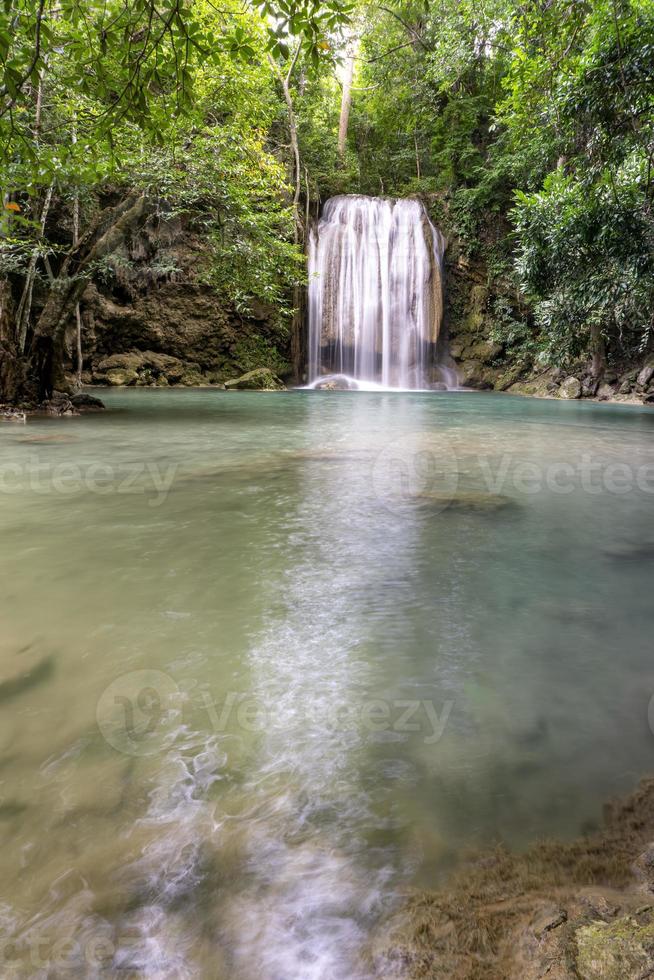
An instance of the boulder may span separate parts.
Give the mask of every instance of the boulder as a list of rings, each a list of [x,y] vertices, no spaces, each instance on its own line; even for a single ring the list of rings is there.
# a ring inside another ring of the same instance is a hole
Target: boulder
[[[622,375],[621,384],[619,388],[619,393],[625,395],[631,393],[636,382],[638,371],[632,370]]]
[[[610,384],[606,383],[602,383],[599,387],[596,394],[597,399],[601,401],[605,401],[611,399],[614,394],[614,388]]]
[[[282,390],[286,390],[286,386],[283,383],[272,371],[267,368],[258,368],[243,375],[235,379],[230,380],[225,383],[226,390],[257,390],[261,391]]]
[[[120,369],[116,368],[106,372],[105,377],[105,382],[112,386],[128,386],[135,385],[139,379],[137,372],[129,369]]]
[[[637,375],[636,384],[640,387],[645,389],[654,376],[654,360],[644,366]]]
[[[559,389],[558,397],[565,399],[577,399],[581,397],[582,393],[582,389],[581,382],[575,376],[570,376],[563,381]]]
[[[77,409],[83,411],[93,411],[104,410],[105,407],[103,402],[99,399],[84,392],[79,392],[70,396],[70,400],[73,406]]]
[[[459,369],[459,380],[462,387],[467,387],[475,389],[490,389],[494,386],[489,380],[484,368],[481,362],[477,360],[465,361]]]
[[[115,386],[130,385],[146,386],[151,385],[181,384],[187,386],[202,384],[204,380],[196,363],[183,361],[171,355],[150,351],[133,351],[112,355],[101,360],[93,372],[94,383],[103,383]]]
[[[465,356],[483,363],[490,363],[496,360],[502,352],[503,348],[500,343],[488,339],[478,341],[472,344],[465,352]]]

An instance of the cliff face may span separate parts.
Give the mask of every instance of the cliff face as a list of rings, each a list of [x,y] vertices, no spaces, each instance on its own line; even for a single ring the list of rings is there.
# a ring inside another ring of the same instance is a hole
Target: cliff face
[[[509,284],[493,277],[485,261],[467,259],[457,250],[456,243],[445,258],[445,321],[450,355],[455,363],[460,385],[471,388],[504,391],[517,394],[568,399],[587,398],[649,404],[654,404],[654,354],[646,351],[637,362],[617,359],[610,362],[600,376],[592,375],[590,362],[581,360],[561,367],[548,368],[540,365],[527,353],[516,354],[497,339],[498,307],[504,316],[511,318],[527,333],[536,331],[529,324],[529,311]]]
[[[131,354],[128,370],[136,369],[138,378],[128,375],[126,380],[108,383],[152,383],[147,372],[156,370],[156,377],[167,377],[165,357],[154,364],[139,365],[138,352],[168,356],[173,369],[169,383],[180,383],[178,361],[187,367],[187,383],[215,382],[225,380],[262,366],[284,376],[290,373],[290,337],[275,310],[257,302],[252,302],[246,311],[236,311],[205,281],[210,253],[203,239],[179,218],[164,222],[150,218],[134,239],[112,256],[111,263],[97,274],[86,290],[82,299],[84,371],[84,381],[107,382],[107,359],[114,355]],[[75,340],[69,333],[70,369],[73,365]]]
[[[285,379],[291,379],[291,334],[275,309],[253,300],[247,309],[237,311],[206,281],[211,255],[205,238],[180,217],[165,220],[151,215],[135,235],[112,255],[111,262],[97,271],[82,298],[84,374],[85,383],[141,385],[221,383],[262,367]],[[529,332],[529,313],[512,285],[493,276],[485,260],[467,258],[453,236],[444,261],[444,345],[448,347],[462,386],[549,397],[654,402],[654,359],[644,355],[641,363],[611,364],[601,378],[592,378],[588,363],[567,364],[566,368],[540,368],[528,354],[517,354],[497,338],[498,308]],[[72,322],[67,340],[68,370],[74,370],[76,341]]]

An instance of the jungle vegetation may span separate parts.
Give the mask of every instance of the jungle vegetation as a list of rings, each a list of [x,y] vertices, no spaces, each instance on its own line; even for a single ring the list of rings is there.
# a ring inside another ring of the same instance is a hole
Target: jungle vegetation
[[[480,262],[496,287],[490,329],[510,355],[546,365],[584,357],[601,373],[608,358],[635,358],[651,347],[654,306],[654,5],[652,0],[386,0],[380,3],[333,0],[267,0],[263,4],[200,0],[5,0],[0,16],[0,402],[40,401],[67,384],[63,371],[66,336],[77,322],[80,335],[82,294],[92,277],[116,275],[115,248],[148,214],[189,215],[209,243],[212,258],[205,274],[224,302],[245,310],[254,299],[270,303],[289,323],[299,306],[304,277],[303,249],[307,228],[325,198],[337,193],[420,195],[464,260]]]

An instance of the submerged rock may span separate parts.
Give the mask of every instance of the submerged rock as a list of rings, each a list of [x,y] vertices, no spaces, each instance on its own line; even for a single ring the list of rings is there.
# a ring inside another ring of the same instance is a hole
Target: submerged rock
[[[82,411],[93,411],[104,410],[105,407],[103,402],[98,398],[83,392],[79,392],[72,395],[70,400],[75,408]]]
[[[230,380],[225,383],[226,390],[262,390],[266,391],[275,390],[287,390],[284,384],[269,368],[260,368],[249,372],[235,379]]]
[[[487,512],[497,511],[509,507],[515,506],[515,501],[511,498],[496,494],[478,491],[459,491],[453,495],[434,493],[421,494],[409,499],[418,505],[425,507],[435,507],[441,510],[459,510],[464,511]]]
[[[6,658],[0,677],[0,703],[10,700],[50,678],[54,672],[54,659],[52,655],[41,656],[33,650],[31,646],[20,649],[12,658]]]

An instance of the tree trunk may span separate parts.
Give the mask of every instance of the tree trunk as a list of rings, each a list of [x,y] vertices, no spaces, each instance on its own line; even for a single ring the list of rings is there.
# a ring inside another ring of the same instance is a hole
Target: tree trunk
[[[24,388],[25,379],[24,374],[25,363],[18,353],[13,325],[13,306],[11,289],[9,281],[5,278],[0,278],[0,404],[15,404],[19,399]]]
[[[338,136],[338,153],[341,161],[344,159],[346,147],[349,121],[352,99],[352,89],[354,72],[355,52],[355,44],[351,41],[346,58],[345,73],[343,83]]]
[[[59,288],[52,289],[35,327],[29,355],[29,377],[34,380],[39,400],[48,399],[55,389],[66,389],[63,366],[65,329],[89,281],[88,269],[93,263],[105,257],[117,249],[137,225],[145,210],[146,199],[142,193],[134,191],[115,208],[104,211],[92,227],[68,254],[61,268],[58,281],[64,284]]]
[[[599,325],[593,324],[590,329],[591,339],[590,345],[591,359],[591,368],[592,376],[596,379],[602,376],[606,367],[606,350],[604,338]]]
[[[16,314],[16,330],[18,338],[18,346],[21,354],[25,352],[27,341],[31,311],[34,285],[39,254],[39,248],[37,243],[30,258],[23,291]],[[53,195],[54,185],[51,183],[46,193],[40,220],[40,231],[39,240],[43,239],[48,215]]]

